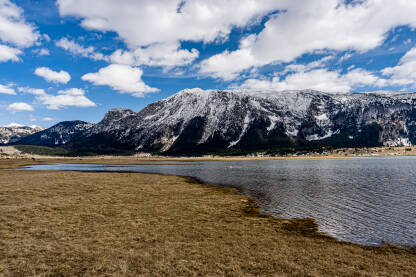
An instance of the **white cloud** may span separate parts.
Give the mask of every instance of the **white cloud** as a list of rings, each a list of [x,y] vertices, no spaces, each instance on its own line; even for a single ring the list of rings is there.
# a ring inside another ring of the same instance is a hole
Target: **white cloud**
[[[32,111],[34,110],[32,106],[26,103],[22,102],[17,102],[9,105],[7,109],[8,110],[14,113],[16,112],[27,111]]]
[[[15,95],[16,93],[14,89],[15,88],[13,88],[9,85],[4,85],[0,84],[0,94],[2,94]]]
[[[212,76],[216,78],[220,78],[226,80],[230,80],[234,79],[239,76],[240,72],[258,63],[255,58],[251,53],[251,46],[254,42],[255,38],[255,35],[250,35],[240,41],[240,46],[239,50],[232,52],[226,51],[220,54],[215,55],[206,60],[203,61],[200,66],[200,73]]]
[[[98,2],[93,0],[57,0],[60,16],[73,16],[82,18],[82,27],[102,31],[114,31],[132,48],[150,45],[156,43],[177,42],[185,40],[211,42],[217,39],[222,39],[226,38],[234,26],[242,27],[280,6],[277,1],[263,0],[230,0],[226,1],[220,0],[195,0],[191,1],[175,0],[168,1],[164,0],[126,0],[122,1],[102,0]]]
[[[347,50],[366,51],[374,48],[382,44],[388,31],[397,26],[408,25],[416,29],[416,1],[377,0],[357,1],[348,4],[340,0],[294,0],[290,1],[279,1],[280,7],[284,11],[271,17],[266,23],[264,29],[258,34],[243,39],[238,50],[232,52],[226,51],[209,58],[201,63],[200,73],[227,80],[237,77],[243,71],[252,67],[257,67],[276,62],[290,62],[303,54],[325,49],[342,51]]]
[[[342,74],[338,71],[329,71],[324,68],[319,69],[314,69],[307,71],[303,69],[293,72],[284,78],[278,76],[270,79],[248,79],[238,88],[261,90],[276,90],[280,91],[285,90],[295,90],[310,89],[328,92],[348,92],[356,88],[365,86],[382,87],[388,85],[388,80],[379,77],[363,69],[354,69],[345,74]]]
[[[94,107],[97,105],[85,96],[85,92],[83,89],[73,88],[65,90],[60,90],[57,95],[48,94],[42,89],[37,89],[25,87],[20,87],[18,92],[23,92],[32,94],[36,96],[35,99],[42,104],[47,106],[48,109],[55,110],[70,106],[77,107]]]
[[[105,85],[110,87],[123,93],[128,93],[134,96],[139,97],[143,97],[144,93],[155,92],[159,89],[150,87],[143,82],[141,78],[143,73],[140,68],[132,67],[127,65],[113,64],[109,65],[109,66],[102,68],[96,73],[89,73],[82,76],[82,80],[91,82],[97,85]]]
[[[351,58],[353,55],[352,53],[347,53],[345,54],[341,57],[339,58],[338,63],[341,63]]]
[[[23,54],[22,53],[22,51],[16,48],[14,48],[4,45],[0,45],[0,62],[13,61],[20,61],[19,55]]]
[[[123,51],[119,49],[113,53],[110,57],[111,61],[118,64],[137,65],[160,66],[170,67],[187,65],[193,62],[199,55],[199,51],[195,49],[190,50],[180,49],[180,43],[178,42],[176,43],[161,43],[153,44],[147,47],[139,48],[133,51]]]
[[[389,67],[382,70],[383,75],[389,76],[391,80],[394,84],[401,85],[411,85],[416,88],[416,47],[408,51],[400,60],[397,66],[393,67]]]
[[[42,117],[42,121],[49,122],[55,120],[53,118],[49,117],[44,117],[43,119]]]
[[[202,41],[206,43],[226,40],[234,27],[244,27],[258,22],[262,17],[280,6],[277,1],[263,0],[212,0],[208,1],[204,0],[185,1],[181,0],[127,0],[121,1],[103,0],[98,2],[91,0],[57,0],[60,16],[74,16],[82,19],[81,25],[85,28],[101,31],[115,31],[128,45],[129,51],[116,50],[111,57],[111,63],[134,65],[164,66],[167,70],[175,66],[181,66],[190,64],[200,55],[196,49],[189,50],[180,48],[182,41]]]
[[[28,93],[35,95],[41,95],[45,94],[45,91],[42,89],[37,89],[26,87],[19,87],[18,90],[19,92]]]
[[[75,88],[70,89],[58,91],[58,95],[52,95],[46,94],[38,96],[37,98],[42,104],[47,105],[47,109],[55,110],[59,109],[63,107],[71,106],[80,107],[94,107],[97,105],[85,96],[85,91],[81,89]]]
[[[37,41],[39,37],[39,33],[35,29],[35,27],[25,21],[23,14],[23,10],[9,0],[0,0],[0,40],[5,43],[9,43],[19,47],[30,47]]]
[[[326,56],[318,60],[311,62],[307,64],[291,64],[285,67],[285,68],[282,72],[278,73],[279,76],[284,75],[287,73],[292,72],[301,72],[310,71],[313,69],[321,68],[325,68],[327,66],[327,62],[328,62],[334,58],[334,56],[329,55],[331,56]]]
[[[51,40],[50,36],[46,34],[44,34],[42,35],[43,39],[47,42],[50,42]]]
[[[66,38],[63,38],[55,42],[56,46],[57,46],[69,52],[74,55],[78,55],[83,57],[90,58],[94,60],[108,60],[108,58],[102,54],[97,52],[93,46],[85,47],[77,43],[73,40],[70,40]]]
[[[35,50],[31,51],[39,56],[48,56],[50,55],[50,51],[49,50],[45,48],[40,48],[42,49],[33,49]]]
[[[69,82],[71,78],[70,74],[67,72],[62,70],[58,72],[54,71],[49,68],[45,67],[40,67],[35,70],[34,74],[43,78],[47,81],[50,82],[61,83],[65,84]]]

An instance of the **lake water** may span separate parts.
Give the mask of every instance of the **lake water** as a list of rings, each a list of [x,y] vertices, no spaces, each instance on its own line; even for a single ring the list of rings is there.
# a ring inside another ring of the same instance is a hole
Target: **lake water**
[[[28,169],[41,170],[62,170],[143,172],[195,177],[206,183],[226,187],[234,187],[257,200],[262,212],[285,218],[301,218],[310,217],[316,219],[319,225],[319,230],[344,241],[348,241],[368,245],[379,245],[383,243],[391,243],[397,245],[416,245],[416,157],[396,157],[392,158],[345,159],[277,160],[217,162],[213,161],[206,162],[158,163],[147,165],[140,164],[122,165],[74,164],[53,164],[32,166]]]

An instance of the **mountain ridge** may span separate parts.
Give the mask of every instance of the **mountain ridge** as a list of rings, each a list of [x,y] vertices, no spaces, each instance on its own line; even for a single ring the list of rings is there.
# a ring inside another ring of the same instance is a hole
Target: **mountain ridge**
[[[94,151],[100,153],[123,152],[154,152],[175,155],[184,155],[218,153],[247,153],[259,151],[274,152],[325,147],[341,147],[388,146],[411,145],[416,144],[416,93],[373,92],[369,93],[330,93],[308,90],[269,92],[265,91],[185,89],[167,98],[150,104],[138,112],[127,109],[118,108],[108,111],[99,123],[83,123],[69,132],[54,126],[44,131],[49,133],[51,137],[60,137],[59,132],[71,134],[64,139],[55,141],[49,146],[63,146],[83,152]],[[35,134],[19,141],[20,144],[24,143],[44,145],[41,137]]]

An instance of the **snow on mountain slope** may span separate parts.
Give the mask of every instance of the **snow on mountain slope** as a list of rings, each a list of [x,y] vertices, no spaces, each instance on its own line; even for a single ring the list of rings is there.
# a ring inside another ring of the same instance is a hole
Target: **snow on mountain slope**
[[[187,89],[160,101],[150,104],[138,113],[125,109],[114,109],[109,111],[101,122],[94,124],[83,123],[78,127],[60,129],[59,124],[41,133],[49,138],[54,138],[53,145],[67,145],[76,149],[107,151],[122,148],[130,151],[151,152],[164,152],[176,154],[208,153],[230,151],[237,149],[248,151],[266,150],[284,147],[329,146],[338,147],[356,147],[386,145],[405,145],[416,144],[416,94],[387,92],[373,93],[326,93],[310,90],[273,92],[253,91]],[[29,138],[42,138],[37,134]],[[31,143],[37,143],[35,139]]]
[[[49,128],[25,137],[23,137],[15,142],[17,144],[38,145],[45,146],[57,146],[64,145],[73,139],[77,135],[81,132],[91,127],[93,124],[80,121],[65,121],[57,124]]]
[[[12,123],[6,126],[0,126],[0,144],[6,144],[15,142],[21,138],[22,138],[40,131],[44,130],[44,128],[43,127],[35,126],[36,125],[30,126],[26,126],[15,123]]]
[[[319,141],[335,137],[351,140],[351,146],[355,141],[359,145],[366,145],[366,141],[388,145],[406,145],[415,143],[416,128],[414,127],[416,115],[415,106],[416,93],[363,93],[359,94],[345,93],[324,93],[310,90],[274,92],[230,91],[187,89],[165,99],[149,105],[138,113],[129,110],[117,109],[109,111],[103,120],[83,133],[83,137],[95,137],[103,135],[128,148],[138,151],[160,151],[175,150],[179,152],[187,150],[196,151],[202,148],[212,151],[221,151],[234,147],[249,147],[277,145],[281,140],[302,139],[308,141]]]

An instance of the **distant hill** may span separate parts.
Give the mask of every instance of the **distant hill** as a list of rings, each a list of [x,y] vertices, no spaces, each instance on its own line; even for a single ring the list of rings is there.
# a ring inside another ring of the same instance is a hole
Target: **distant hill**
[[[7,126],[0,126],[0,144],[3,145],[16,142],[20,139],[40,131],[44,130],[44,128],[43,127],[35,126],[24,126],[19,124],[13,123]]]
[[[72,140],[76,136],[83,131],[93,126],[93,124],[77,120],[78,121],[67,121],[61,122],[49,128],[33,134],[29,136],[23,137],[19,140],[14,143],[16,144],[33,145],[54,147],[55,146],[61,146],[66,144]]]

